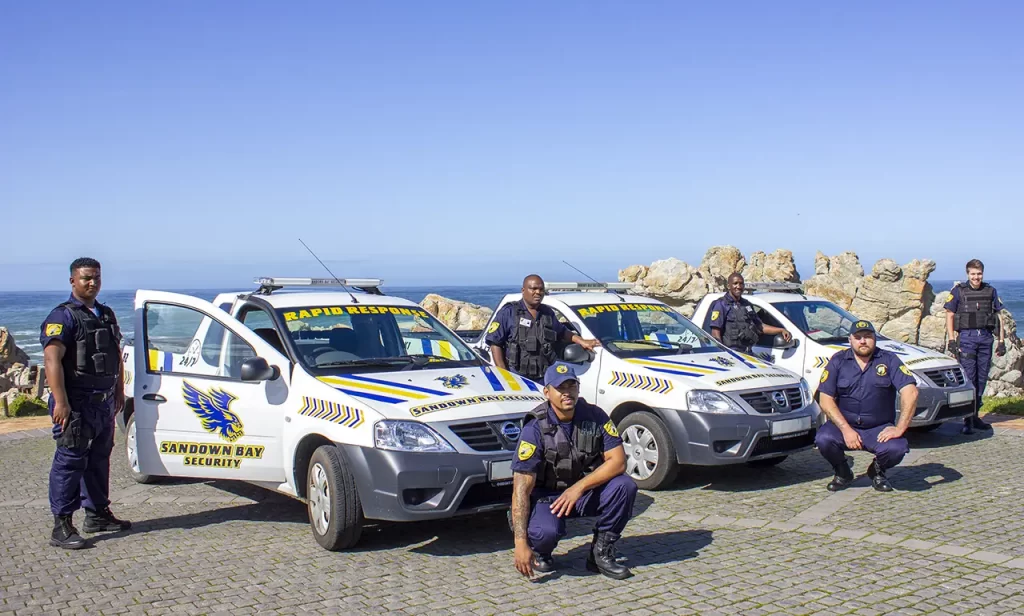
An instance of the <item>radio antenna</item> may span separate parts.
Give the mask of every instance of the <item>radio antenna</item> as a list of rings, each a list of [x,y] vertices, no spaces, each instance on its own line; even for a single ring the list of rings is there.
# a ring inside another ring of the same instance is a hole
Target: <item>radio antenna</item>
[[[341,285],[350,296],[353,303],[357,304],[359,303],[355,296],[351,292],[344,284],[326,265],[300,238],[298,238],[300,242],[310,253],[327,271],[332,277],[337,282]]]
[[[598,281],[569,263],[563,259],[563,263],[589,279],[593,282],[599,284],[603,284]],[[618,293],[612,289],[608,290],[617,297],[621,301],[625,301],[623,297]]]

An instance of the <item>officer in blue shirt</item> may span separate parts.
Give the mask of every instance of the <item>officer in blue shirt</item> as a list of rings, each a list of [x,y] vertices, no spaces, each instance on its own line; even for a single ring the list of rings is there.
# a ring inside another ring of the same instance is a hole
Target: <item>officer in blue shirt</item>
[[[69,549],[85,548],[86,543],[72,523],[72,514],[84,505],[86,515],[83,530],[88,533],[125,530],[131,526],[130,522],[116,518],[109,508],[109,467],[114,438],[114,416],[124,405],[124,392],[122,386],[123,365],[119,346],[121,337],[116,317],[110,308],[95,301],[101,286],[101,265],[93,259],[81,258],[71,264],[71,297],[51,311],[41,326],[40,343],[43,348],[46,379],[51,390],[49,405],[56,449],[49,477],[49,500],[54,523],[49,545]]]
[[[517,570],[529,577],[534,571],[547,572],[554,570],[552,552],[565,533],[565,519],[571,517],[597,517],[587,569],[617,579],[625,579],[631,575],[631,571],[617,561],[614,546],[631,516],[637,489],[635,482],[625,472],[625,452],[615,426],[603,410],[580,399],[578,378],[571,364],[558,362],[547,369],[544,376],[544,393],[548,401],[534,409],[525,419],[512,466],[514,490],[511,518],[515,539],[514,559]]]
[[[512,371],[534,381],[540,381],[547,368],[558,360],[557,342],[575,342],[589,351],[600,345],[599,341],[584,339],[574,333],[558,320],[553,308],[542,304],[545,293],[544,281],[538,275],[530,275],[523,280],[522,301],[507,304],[498,311],[486,332],[485,340],[489,347],[494,364],[500,368]]]
[[[835,476],[826,488],[830,491],[843,490],[855,479],[844,452],[850,450],[865,450],[876,455],[866,471],[875,490],[884,492],[893,491],[884,471],[897,465],[910,450],[904,435],[915,412],[918,391],[912,374],[895,354],[876,347],[875,330],[869,321],[857,321],[853,326],[849,339],[851,347],[833,355],[823,371],[818,389],[820,407],[830,420],[817,431],[815,442],[821,454],[834,468]],[[893,425],[897,392],[899,396],[901,411],[897,425]]]
[[[745,287],[745,282],[742,274],[734,272],[727,279],[728,292],[721,298],[714,301],[711,306],[711,319],[709,325],[712,336],[729,348],[749,355],[762,334],[776,335],[781,333],[787,342],[791,339],[791,334],[783,328],[764,324],[758,316],[752,304],[742,297]]]
[[[944,307],[947,312],[947,350],[957,358],[964,371],[967,382],[975,387],[975,408],[973,416],[965,418],[963,430],[965,434],[972,434],[974,429],[991,430],[991,426],[980,419],[979,413],[990,367],[994,339],[993,332],[998,332],[998,342],[995,348],[996,355],[1001,356],[1006,352],[1002,324],[998,313],[1004,309],[995,288],[983,282],[984,266],[980,260],[974,259],[965,264],[969,283],[962,283],[953,287],[947,296]]]

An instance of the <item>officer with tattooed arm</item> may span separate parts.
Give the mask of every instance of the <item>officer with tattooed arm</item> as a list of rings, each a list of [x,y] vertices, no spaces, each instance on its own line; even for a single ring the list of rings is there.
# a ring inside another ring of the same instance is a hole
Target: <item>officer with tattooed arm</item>
[[[625,453],[617,429],[603,410],[580,399],[578,378],[571,364],[558,362],[548,368],[544,375],[544,393],[548,401],[535,408],[525,419],[513,464],[513,499],[511,518],[515,541],[514,559],[517,570],[525,576],[554,570],[553,550],[565,533],[565,519],[572,517],[598,517],[586,569],[616,579],[625,579],[631,575],[630,570],[617,561],[614,547],[631,516],[637,490],[636,484],[625,472]]]

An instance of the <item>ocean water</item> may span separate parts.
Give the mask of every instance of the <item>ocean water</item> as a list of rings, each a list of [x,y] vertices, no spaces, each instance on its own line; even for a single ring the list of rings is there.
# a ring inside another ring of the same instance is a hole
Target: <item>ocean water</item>
[[[42,358],[38,337],[40,325],[51,309],[68,297],[67,292],[1,292],[0,297],[0,325],[5,326],[12,332],[19,347],[25,350],[34,362],[40,362]],[[518,291],[518,288],[490,286],[438,286],[434,287],[389,287],[382,289],[388,294],[405,298],[418,303],[429,293],[436,293],[452,299],[469,302],[494,309],[505,294]],[[114,290],[101,292],[99,300],[112,308],[118,316],[122,331],[130,334],[134,325],[132,316],[135,291]],[[997,289],[1006,308],[1019,319],[1024,316],[1024,280],[1008,281],[990,281]],[[195,296],[210,301],[218,294],[229,290],[184,290],[171,291]],[[932,280],[931,284],[937,296],[952,287],[954,281]]]

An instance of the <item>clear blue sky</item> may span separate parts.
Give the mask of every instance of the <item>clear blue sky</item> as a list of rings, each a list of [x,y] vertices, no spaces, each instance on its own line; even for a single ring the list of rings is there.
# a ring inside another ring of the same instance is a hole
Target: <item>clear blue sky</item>
[[[3,233],[0,269],[4,289],[66,289],[66,264],[83,254],[102,260],[107,288],[235,285],[257,275],[321,275],[296,237],[308,242],[338,275],[383,277],[391,284],[508,284],[534,269],[551,279],[579,278],[560,262],[564,258],[600,278],[613,278],[618,268],[674,255],[695,264],[712,244],[734,244],[744,252],[791,248],[804,278],[813,274],[813,253],[855,250],[866,261],[931,257],[941,264],[933,278],[958,278],[967,258],[984,259],[989,279],[1024,278],[1020,250],[1024,195],[1024,5],[1019,2],[956,3],[688,2],[476,2],[302,3],[190,2],[4,2],[0,11],[0,199]]]

